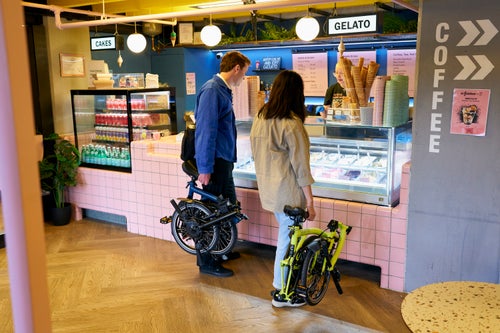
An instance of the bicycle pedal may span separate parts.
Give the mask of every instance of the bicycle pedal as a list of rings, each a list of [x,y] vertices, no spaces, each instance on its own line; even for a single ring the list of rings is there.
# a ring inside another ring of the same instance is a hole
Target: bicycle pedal
[[[167,224],[171,222],[172,222],[172,218],[169,216],[165,216],[161,218],[160,221],[161,224]]]
[[[301,286],[297,286],[295,292],[297,296],[304,298],[307,296],[307,291],[305,287]]]

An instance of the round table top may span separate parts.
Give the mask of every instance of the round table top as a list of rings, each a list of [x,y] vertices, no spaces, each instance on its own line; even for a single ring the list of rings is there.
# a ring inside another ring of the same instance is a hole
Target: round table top
[[[404,321],[412,332],[420,332],[439,333],[448,332],[452,333],[465,332],[469,333],[478,332],[491,332],[500,333],[500,284],[465,281],[451,281],[426,285],[413,291],[406,296],[402,303],[401,310]]]

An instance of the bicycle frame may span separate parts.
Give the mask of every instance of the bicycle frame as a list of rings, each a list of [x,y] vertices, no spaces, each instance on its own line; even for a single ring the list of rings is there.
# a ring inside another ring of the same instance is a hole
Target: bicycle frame
[[[348,226],[338,222],[338,227],[331,231],[327,231],[317,228],[303,228],[299,225],[295,224],[289,227],[291,231],[290,248],[289,255],[281,261],[281,273],[282,289],[279,293],[284,296],[285,300],[289,300],[295,293],[295,286],[291,285],[293,284],[291,271],[296,263],[298,253],[306,247],[315,250],[319,249],[320,244],[315,240],[322,239],[328,241],[328,254],[332,253],[328,267],[322,267],[322,274],[327,268],[330,272],[333,270],[344,245],[345,239],[351,228]],[[313,236],[318,236],[313,241],[309,240]],[[336,286],[340,293],[339,287],[336,283]]]

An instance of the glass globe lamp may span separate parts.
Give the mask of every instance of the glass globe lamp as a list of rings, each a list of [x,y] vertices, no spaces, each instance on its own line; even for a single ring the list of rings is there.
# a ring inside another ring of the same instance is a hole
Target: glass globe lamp
[[[128,36],[127,41],[127,45],[130,50],[134,53],[140,53],[144,51],[146,47],[147,43],[147,41],[145,37],[141,34],[136,32]]]
[[[305,16],[298,21],[296,25],[296,33],[299,38],[304,41],[310,41],[314,39],[318,36],[320,28],[318,21],[313,17],[309,16]]]
[[[216,26],[211,24],[206,26],[201,30],[200,37],[203,43],[208,46],[214,46],[218,44],[221,40],[222,35],[221,30]]]

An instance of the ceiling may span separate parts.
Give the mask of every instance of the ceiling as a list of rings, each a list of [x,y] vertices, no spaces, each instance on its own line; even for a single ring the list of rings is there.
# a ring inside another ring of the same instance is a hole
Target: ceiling
[[[106,16],[119,15],[129,17],[156,17],[161,16],[161,20],[177,20],[177,22],[188,21],[192,22],[205,21],[211,16],[214,23],[218,21],[225,22],[246,22],[252,14],[263,20],[298,17],[304,16],[309,8],[310,14],[314,16],[321,15],[327,16],[332,15],[352,15],[358,13],[365,13],[383,8],[387,10],[400,10],[409,9],[418,12],[418,0],[339,0],[335,1],[317,0],[269,0],[262,2],[263,0],[216,0],[53,0],[41,1],[31,0],[36,3],[44,2],[49,6],[61,7],[65,9],[78,10],[105,14],[101,18],[91,17],[90,20],[101,20],[104,26]],[[196,6],[211,3],[223,3],[229,1],[239,3],[228,6],[205,9],[196,8]],[[29,6],[30,0],[22,3]],[[143,19],[138,19],[137,22],[146,21]]]

